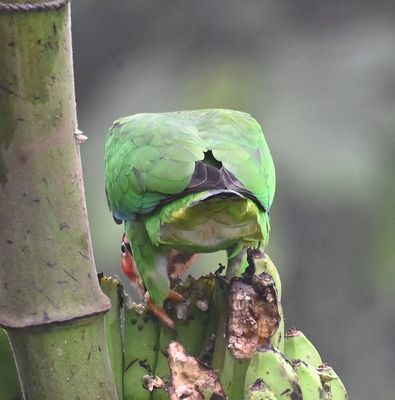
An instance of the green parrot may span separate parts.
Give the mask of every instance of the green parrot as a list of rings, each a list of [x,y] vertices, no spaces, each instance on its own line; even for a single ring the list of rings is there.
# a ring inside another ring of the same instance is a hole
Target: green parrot
[[[226,109],[210,109],[164,113],[144,113],[125,117],[115,121],[106,138],[105,151],[105,186],[108,203],[116,223],[124,223],[127,240],[123,245],[128,247],[137,271],[128,271],[133,275],[138,275],[144,289],[148,291],[151,303],[158,310],[163,310],[163,303],[171,294],[169,279],[169,255],[176,251],[180,254],[190,254],[184,259],[189,260],[194,253],[208,253],[226,249],[228,256],[227,276],[231,277],[239,272],[242,257],[247,247],[264,248],[269,238],[269,212],[275,192],[275,170],[271,155],[260,126],[249,114]]]

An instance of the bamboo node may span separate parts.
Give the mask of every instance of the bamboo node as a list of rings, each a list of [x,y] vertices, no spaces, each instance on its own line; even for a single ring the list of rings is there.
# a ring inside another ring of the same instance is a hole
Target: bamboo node
[[[0,2],[0,12],[6,12],[10,13],[15,12],[38,12],[50,10],[56,10],[62,8],[72,0],[49,0],[39,3],[8,3]]]

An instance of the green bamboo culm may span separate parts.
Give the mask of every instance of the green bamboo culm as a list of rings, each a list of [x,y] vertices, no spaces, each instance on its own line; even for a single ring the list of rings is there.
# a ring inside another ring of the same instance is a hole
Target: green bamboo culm
[[[0,399],[9,400],[21,400],[22,396],[16,368],[12,351],[7,334],[4,329],[0,329]]]
[[[106,345],[103,318],[111,303],[101,291],[97,281],[87,218],[78,143],[74,134],[77,129],[71,51],[70,8],[67,1],[57,0],[28,4],[22,1],[0,4],[0,216],[2,223],[0,238],[0,325],[6,329],[12,345],[24,398],[29,400],[64,399],[93,399],[112,400],[117,398]]]

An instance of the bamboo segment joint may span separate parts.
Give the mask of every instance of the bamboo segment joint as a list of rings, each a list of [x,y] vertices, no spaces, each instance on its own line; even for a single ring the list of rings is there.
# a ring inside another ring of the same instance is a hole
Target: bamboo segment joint
[[[62,8],[72,0],[49,0],[39,3],[6,3],[0,2],[0,12],[38,12],[50,10],[56,10]]]

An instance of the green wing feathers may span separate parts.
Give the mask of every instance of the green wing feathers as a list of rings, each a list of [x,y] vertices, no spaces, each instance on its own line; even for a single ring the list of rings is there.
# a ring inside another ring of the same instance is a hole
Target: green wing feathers
[[[160,201],[172,195],[180,193],[188,187],[195,169],[196,161],[203,160],[207,151],[211,150],[215,158],[242,183],[244,187],[254,195],[266,210],[270,209],[275,189],[275,173],[272,158],[259,124],[248,114],[236,111],[216,109],[155,114],[138,114],[117,120],[108,133],[105,150],[105,167],[106,189],[109,205],[115,217],[120,220],[134,219],[136,214],[144,214],[153,210]]]

